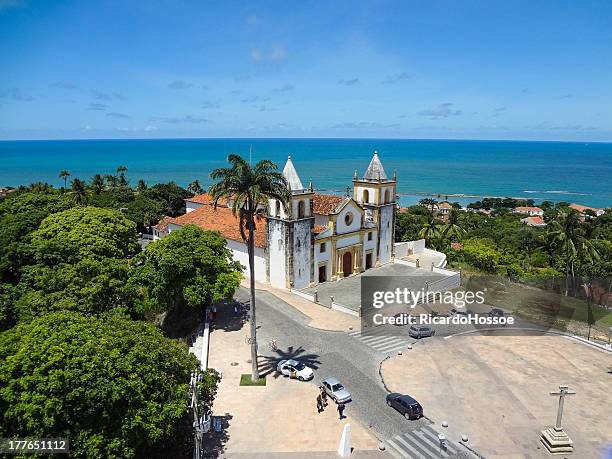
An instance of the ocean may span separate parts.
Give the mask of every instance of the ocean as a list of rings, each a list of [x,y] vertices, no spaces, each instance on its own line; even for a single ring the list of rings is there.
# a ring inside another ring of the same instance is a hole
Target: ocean
[[[128,178],[134,183],[141,178],[150,183],[174,181],[183,186],[198,178],[204,187],[210,183],[208,176],[211,170],[225,165],[228,153],[238,153],[248,159],[250,150],[253,163],[264,158],[274,160],[281,169],[290,154],[305,187],[312,178],[313,188],[324,192],[341,193],[351,186],[355,169],[361,177],[366,169],[373,152],[377,150],[388,175],[397,173],[398,191],[402,205],[412,204],[425,197],[437,197],[466,204],[487,196],[529,198],[539,202],[543,200],[575,202],[596,207],[612,207],[612,143],[557,142],[358,139],[156,139],[152,140],[75,140],[41,141],[0,141],[0,186],[15,186],[41,181],[59,186],[64,183],[58,176],[59,170],[66,169],[75,177],[88,180],[96,173],[113,173],[118,165],[128,166]]]

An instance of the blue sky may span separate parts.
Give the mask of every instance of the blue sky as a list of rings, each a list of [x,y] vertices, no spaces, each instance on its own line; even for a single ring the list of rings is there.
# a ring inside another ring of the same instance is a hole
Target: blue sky
[[[0,0],[0,139],[211,137],[364,137],[571,140],[612,141],[612,1],[320,1],[213,2],[170,0],[126,1]]]

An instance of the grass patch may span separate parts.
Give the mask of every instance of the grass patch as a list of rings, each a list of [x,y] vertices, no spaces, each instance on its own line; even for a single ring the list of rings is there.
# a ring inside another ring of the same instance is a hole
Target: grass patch
[[[266,386],[266,378],[265,376],[261,377],[258,381],[253,382],[251,378],[251,374],[241,374],[240,382],[240,386]]]

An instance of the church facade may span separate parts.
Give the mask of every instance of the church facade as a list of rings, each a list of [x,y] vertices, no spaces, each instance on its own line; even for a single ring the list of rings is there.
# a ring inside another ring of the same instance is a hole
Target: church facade
[[[269,199],[266,217],[258,220],[255,236],[255,275],[257,281],[264,281],[275,287],[289,289],[298,289],[346,277],[392,261],[394,256],[394,223],[396,207],[396,176],[388,177],[376,151],[361,179],[355,170],[352,196],[343,196],[315,193],[311,183],[305,187],[290,156],[284,166],[283,173],[291,192],[291,198],[286,208],[274,199]],[[235,259],[248,267],[248,255],[246,245],[241,239],[237,220],[231,213],[231,202],[220,204],[215,210],[210,196],[203,194],[186,200],[186,215],[164,221],[164,226],[155,229],[159,237],[188,224],[196,224],[204,229],[219,231],[226,239]]]

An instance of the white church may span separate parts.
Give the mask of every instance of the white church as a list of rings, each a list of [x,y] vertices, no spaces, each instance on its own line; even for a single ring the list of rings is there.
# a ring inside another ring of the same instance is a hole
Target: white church
[[[352,197],[315,193],[311,183],[305,188],[290,156],[282,172],[291,190],[291,200],[286,211],[280,203],[271,198],[265,217],[258,219],[255,234],[255,276],[257,281],[266,282],[275,287],[289,289],[298,289],[340,279],[392,261],[394,256],[394,222],[396,207],[396,177],[388,178],[376,151],[361,179],[355,171]],[[248,268],[247,247],[240,234],[238,221],[231,211],[231,203],[219,203],[215,210],[209,194],[200,194],[186,200],[186,214],[175,218],[166,218],[154,227],[154,238],[159,238],[186,225],[194,224],[204,229],[217,231],[224,237],[236,260]]]

